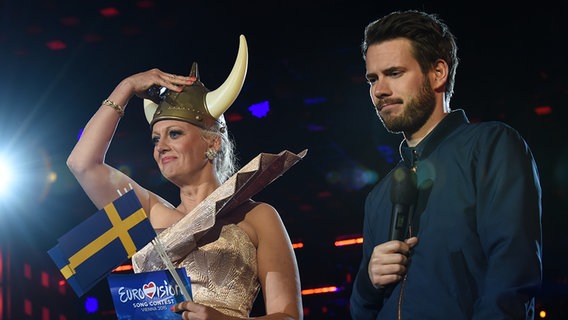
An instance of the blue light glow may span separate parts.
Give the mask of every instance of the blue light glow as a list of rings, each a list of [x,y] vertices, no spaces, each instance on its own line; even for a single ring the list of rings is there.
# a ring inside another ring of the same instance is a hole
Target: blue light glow
[[[395,152],[393,148],[391,146],[387,145],[382,145],[384,146],[378,146],[378,150],[380,154],[384,157],[387,163],[391,163],[391,164],[395,162]]]
[[[304,99],[304,104],[319,104],[327,101],[328,100],[324,97],[318,97],[314,98],[308,98]]]
[[[84,305],[86,312],[89,314],[95,313],[99,309],[99,305],[98,300],[94,297],[87,297]]]
[[[254,116],[258,118],[261,118],[266,116],[270,109],[269,103],[268,101],[264,101],[259,103],[251,105],[248,109],[252,114]]]
[[[0,196],[1,196],[5,193],[9,186],[12,179],[12,175],[11,170],[8,165],[8,163],[0,154]]]

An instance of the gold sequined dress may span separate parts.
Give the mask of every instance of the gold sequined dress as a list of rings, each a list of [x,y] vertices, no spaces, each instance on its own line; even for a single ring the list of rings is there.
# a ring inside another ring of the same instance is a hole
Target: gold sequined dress
[[[246,233],[236,225],[248,211],[258,204],[249,198],[272,182],[305,156],[307,149],[296,155],[286,150],[278,154],[261,153],[230,178],[177,223],[159,233],[158,237],[163,245],[168,256],[176,268],[184,267],[191,281],[193,300],[197,302],[214,308],[228,315],[244,317],[249,316],[256,298],[260,290],[256,256],[256,248]],[[136,273],[167,269],[151,242],[132,256],[134,270]]]
[[[244,317],[248,317],[260,289],[260,285],[257,270],[256,249],[246,233],[236,225],[231,223],[219,226],[221,230],[215,240],[203,245],[199,244],[182,259],[174,262],[175,268],[184,267],[191,281],[193,300],[197,302],[214,308],[228,315]],[[161,260],[151,247],[145,247],[149,250],[143,250],[135,254],[132,259],[135,272],[144,272],[163,269]],[[183,241],[184,236],[171,234],[160,239],[165,244],[171,243],[167,237],[176,237],[175,241]],[[193,246],[193,237],[186,237],[188,247]],[[171,257],[176,255],[171,252],[167,253]]]

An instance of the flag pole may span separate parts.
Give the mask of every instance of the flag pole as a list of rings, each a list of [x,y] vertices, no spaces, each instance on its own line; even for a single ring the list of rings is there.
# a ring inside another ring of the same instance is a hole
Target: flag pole
[[[157,235],[152,241],[152,243],[172,276],[174,280],[182,292],[187,301],[193,301],[187,289],[184,285],[181,279],[177,273],[166,252],[163,245]],[[121,197],[122,195],[118,188],[117,192]],[[125,188],[124,193],[129,192]],[[133,188],[131,184],[130,184],[131,191]]]
[[[181,280],[169,258],[166,253],[162,243],[157,236],[152,241],[155,249],[156,249],[162,260],[173,277],[176,283],[180,288],[183,294],[187,301],[192,301],[191,297],[189,293]]]

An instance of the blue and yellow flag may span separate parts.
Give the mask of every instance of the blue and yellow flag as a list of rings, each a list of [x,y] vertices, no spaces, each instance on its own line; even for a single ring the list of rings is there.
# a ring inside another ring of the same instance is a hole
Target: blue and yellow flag
[[[129,259],[135,253],[155,238],[156,234],[133,189],[100,210],[58,239],[58,244],[49,250],[48,253],[72,288],[79,297],[88,291],[120,265]]]

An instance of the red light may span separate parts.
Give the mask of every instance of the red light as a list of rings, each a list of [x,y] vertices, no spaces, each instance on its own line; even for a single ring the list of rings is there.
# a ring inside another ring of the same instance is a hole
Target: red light
[[[50,318],[50,310],[46,307],[42,307],[42,320],[49,320]]]
[[[41,273],[41,285],[46,288],[50,287],[49,286],[49,276],[47,272],[43,271]]]
[[[57,40],[52,40],[54,41],[50,41],[46,44],[49,49],[56,51],[65,49],[67,46],[63,41]]]
[[[334,244],[336,247],[352,245],[361,244],[363,243],[363,238],[361,237],[356,237],[358,238],[344,239],[340,240],[336,240]]]
[[[114,269],[112,272],[118,272],[129,271],[133,270],[133,266],[129,264],[127,265],[122,265]]]
[[[299,249],[304,247],[304,244],[301,242],[297,242],[299,243],[293,243],[292,245],[293,249]]]
[[[226,114],[226,118],[227,122],[234,122],[241,121],[243,118],[241,114],[237,113],[231,113],[227,115]]]
[[[119,10],[113,7],[109,7],[100,10],[100,14],[105,17],[114,17],[119,15]]]
[[[27,263],[24,263],[24,267],[23,274],[24,272],[24,277],[31,280],[32,278],[32,274],[31,265]]]
[[[24,311],[25,315],[30,316],[31,318],[32,314],[32,302],[30,300],[26,299],[24,301]]]
[[[66,281],[64,280],[60,280],[59,282],[58,280],[58,285],[59,285],[57,289],[58,289],[59,294],[64,295],[66,295],[67,291]]]
[[[324,293],[337,292],[341,290],[336,286],[329,286],[327,287],[316,288],[310,289],[305,289],[301,291],[302,295],[322,294]]]
[[[534,112],[539,116],[550,115],[552,112],[552,107],[550,106],[539,106],[534,108]]]

